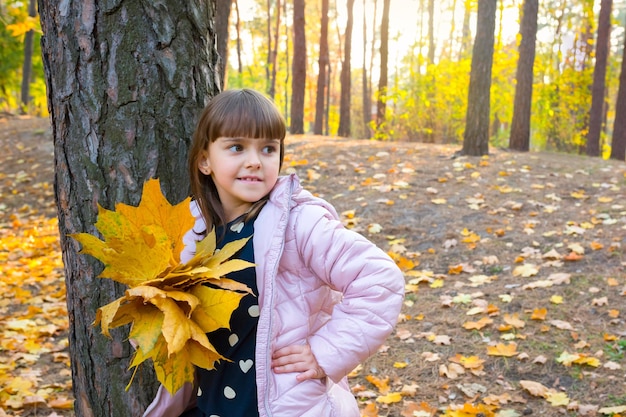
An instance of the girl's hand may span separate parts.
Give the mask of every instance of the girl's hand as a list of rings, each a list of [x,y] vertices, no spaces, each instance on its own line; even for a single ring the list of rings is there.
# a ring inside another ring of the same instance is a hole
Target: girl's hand
[[[320,379],[326,377],[325,373],[318,363],[308,344],[304,345],[293,345],[285,347],[274,352],[272,356],[272,367],[275,373],[281,373],[300,372],[296,377],[297,381],[301,382],[310,379]]]

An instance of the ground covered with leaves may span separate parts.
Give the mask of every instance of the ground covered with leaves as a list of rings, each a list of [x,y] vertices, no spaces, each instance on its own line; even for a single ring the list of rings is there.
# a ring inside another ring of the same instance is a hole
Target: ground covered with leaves
[[[514,153],[494,148],[488,157],[458,157],[459,147],[408,143],[380,142],[303,136],[289,136],[285,170],[297,172],[308,189],[334,204],[346,225],[365,235],[390,254],[406,274],[406,300],[396,329],[378,354],[354,371],[349,379],[365,416],[579,416],[626,415],[626,163],[593,158],[547,153]],[[52,142],[47,120],[11,116],[0,119],[0,241],[0,351],[0,415],[41,416],[73,416],[62,265],[54,210]]]

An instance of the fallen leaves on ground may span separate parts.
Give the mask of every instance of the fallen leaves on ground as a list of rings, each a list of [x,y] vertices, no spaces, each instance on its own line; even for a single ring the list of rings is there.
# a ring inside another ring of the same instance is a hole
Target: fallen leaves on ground
[[[349,376],[363,416],[499,416],[548,415],[613,416],[626,415],[626,330],[624,307],[626,296],[626,167],[623,162],[548,153],[512,153],[496,148],[485,158],[456,157],[457,146],[375,142],[303,136],[288,137],[285,170],[299,173],[306,188],[334,203],[346,226],[359,231],[390,253],[404,271],[407,281],[405,304],[395,331],[380,351]],[[58,243],[50,243],[45,250],[14,257],[10,275],[4,272],[3,289],[16,297],[4,297],[0,323],[4,350],[0,351],[0,407],[18,415],[46,403],[64,405],[71,396],[68,373],[67,326]],[[17,241],[0,255],[5,257],[26,246],[48,227],[32,213],[43,203],[49,204],[51,187],[32,177],[26,166],[35,163],[22,155],[34,146],[25,141],[0,185],[6,207],[0,209],[3,236]],[[39,279],[50,284],[20,285],[23,278],[47,262],[54,263],[53,272]],[[49,350],[32,357],[29,350],[39,345]],[[18,389],[28,388],[35,395],[17,396]],[[59,298],[47,300],[51,286],[55,287]],[[53,412],[70,417],[71,411],[60,407]],[[48,229],[54,241],[54,225]],[[19,210],[27,201],[30,209]]]

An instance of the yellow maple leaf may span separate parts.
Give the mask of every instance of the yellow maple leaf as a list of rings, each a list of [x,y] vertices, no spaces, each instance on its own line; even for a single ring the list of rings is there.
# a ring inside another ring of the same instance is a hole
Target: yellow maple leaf
[[[570,400],[569,399],[566,393],[562,392],[551,391],[546,394],[546,400],[553,406],[568,405]]]
[[[402,399],[402,393],[398,392],[393,392],[386,395],[377,397],[376,401],[381,403],[388,404],[400,402]]]
[[[531,320],[545,320],[545,319],[547,315],[547,309],[545,308],[535,308],[532,313],[531,318]]]
[[[381,394],[386,395],[389,391],[390,387],[389,386],[389,378],[381,379],[372,375],[368,375],[364,378],[378,389]]]
[[[503,318],[505,322],[506,323],[511,326],[518,329],[520,328],[524,328],[525,327],[525,323],[523,320],[519,319],[519,314],[517,313],[511,314],[513,315],[506,313]]]
[[[230,317],[246,293],[252,293],[248,287],[225,277],[229,273],[252,267],[252,263],[238,259],[231,259],[246,243],[248,239],[241,239],[229,243],[216,253],[216,236],[214,230],[196,245],[196,253],[185,265],[180,262],[184,234],[194,226],[195,221],[189,209],[189,199],[172,206],[162,195],[158,179],[151,179],[144,184],[141,202],[137,207],[117,203],[115,212],[99,207],[98,218],[95,225],[105,240],[85,233],[71,235],[82,244],[81,253],[88,254],[100,260],[105,267],[100,277],[109,278],[129,286],[124,295],[97,310],[94,325],[100,325],[103,335],[110,337],[110,329],[132,323],[129,337],[138,347],[129,367],[137,367],[147,359],[151,359],[159,381],[172,395],[187,382],[193,383],[195,376],[195,366],[213,370],[216,362],[225,359],[209,342],[207,334],[220,328],[229,328]]]
[[[484,317],[479,320],[480,321],[474,322],[467,322],[463,324],[463,328],[467,329],[468,330],[479,330],[488,325],[493,323],[493,320],[489,318],[485,317]]]
[[[493,356],[499,356],[510,357],[518,355],[517,349],[517,345],[515,343],[511,343],[507,345],[500,343],[495,346],[488,346],[487,351],[488,355]]]

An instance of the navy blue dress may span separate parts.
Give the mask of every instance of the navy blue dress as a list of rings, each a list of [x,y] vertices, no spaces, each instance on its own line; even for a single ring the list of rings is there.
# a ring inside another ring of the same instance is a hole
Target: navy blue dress
[[[255,268],[248,268],[229,274],[228,278],[235,280],[248,286],[254,294],[246,294],[242,299],[239,306],[233,313],[230,320],[231,329],[219,329],[206,335],[219,353],[231,361],[221,361],[214,370],[197,369],[197,377],[199,384],[197,407],[184,413],[183,417],[248,417],[259,416],[255,376],[255,347],[259,310]],[[218,249],[232,241],[252,236],[254,219],[248,219],[245,223],[239,218],[228,224],[225,229],[224,237],[218,244]],[[252,237],[246,244],[233,258],[254,262]],[[224,231],[218,229],[217,235]]]

